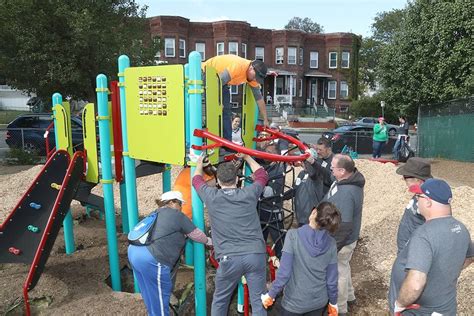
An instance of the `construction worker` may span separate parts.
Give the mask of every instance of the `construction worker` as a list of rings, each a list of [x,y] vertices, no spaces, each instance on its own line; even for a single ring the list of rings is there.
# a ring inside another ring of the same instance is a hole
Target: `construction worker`
[[[215,68],[218,74],[222,84],[223,106],[223,135],[225,139],[232,141],[232,127],[231,123],[232,115],[230,100],[231,102],[229,87],[233,85],[237,86],[246,83],[251,86],[253,94],[263,118],[265,127],[269,125],[266,109],[266,105],[261,90],[263,84],[267,73],[267,67],[262,61],[258,60],[251,61],[232,54],[215,56],[202,64],[203,71],[207,66]]]

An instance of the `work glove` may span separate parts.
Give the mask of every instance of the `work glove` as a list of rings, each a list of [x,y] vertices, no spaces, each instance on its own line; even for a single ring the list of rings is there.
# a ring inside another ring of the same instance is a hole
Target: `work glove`
[[[212,237],[207,237],[207,239],[206,246],[211,247],[213,246],[213,242],[211,238]]]
[[[263,305],[265,309],[268,309],[268,307],[272,306],[274,302],[274,299],[271,297],[270,297],[268,293],[261,295],[261,300]]]
[[[403,315],[401,313],[406,310],[409,309],[419,309],[420,307],[420,305],[418,304],[412,304],[408,306],[403,306],[399,305],[398,301],[395,301],[394,308],[394,314],[395,316],[399,316]]]
[[[328,305],[328,316],[338,316],[338,308],[337,304],[334,305],[330,303]]]

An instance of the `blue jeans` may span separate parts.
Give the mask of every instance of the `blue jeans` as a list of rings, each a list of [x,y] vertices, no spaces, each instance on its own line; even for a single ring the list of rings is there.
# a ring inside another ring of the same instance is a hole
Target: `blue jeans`
[[[230,88],[227,84],[222,86],[223,108],[223,137],[227,140],[232,141],[232,112],[230,100],[231,95],[230,94]]]
[[[243,274],[245,276],[249,290],[249,298],[252,309],[252,315],[258,316],[261,315],[265,316],[267,313],[262,304],[260,296],[266,292],[266,253],[258,254],[238,255],[230,257],[227,261],[220,261],[215,278],[215,291],[213,297],[211,312],[211,316],[215,316],[228,315],[229,304],[233,293]]]
[[[375,158],[380,158],[381,156],[382,151],[385,143],[385,141],[375,141],[374,139],[373,144],[373,152],[372,157]]]
[[[395,143],[392,151],[393,155],[393,159],[398,160],[398,152],[401,146],[401,138],[397,138],[397,141]]]
[[[169,316],[169,302],[172,289],[171,272],[171,268],[156,261],[148,250],[146,246],[136,246],[130,245],[128,248],[128,257],[130,262],[144,301],[146,307],[149,315],[156,316]]]

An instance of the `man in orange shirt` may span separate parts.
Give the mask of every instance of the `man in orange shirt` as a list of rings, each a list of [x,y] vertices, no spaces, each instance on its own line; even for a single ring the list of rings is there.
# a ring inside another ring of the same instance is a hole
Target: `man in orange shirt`
[[[216,56],[207,60],[202,65],[203,71],[208,66],[215,68],[223,85],[222,91],[224,107],[223,110],[223,130],[225,139],[232,141],[232,131],[231,120],[232,114],[230,100],[230,95],[229,86],[247,83],[251,86],[253,94],[264,120],[264,125],[269,126],[265,102],[260,89],[264,82],[267,72],[267,67],[262,61],[258,60],[251,61],[235,55],[229,54]]]

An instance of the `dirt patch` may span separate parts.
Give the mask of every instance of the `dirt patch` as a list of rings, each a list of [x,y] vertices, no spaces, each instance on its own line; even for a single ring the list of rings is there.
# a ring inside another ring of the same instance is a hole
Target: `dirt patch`
[[[66,315],[87,314],[130,314],[145,315],[146,312],[140,295],[121,292],[112,292],[105,282],[109,274],[105,222],[95,217],[89,218],[84,216],[84,208],[74,201],[72,205],[76,246],[81,249],[70,256],[64,254],[64,239],[60,233],[39,283],[29,296],[33,298],[38,298],[39,314],[62,314]],[[386,314],[387,294],[391,266],[395,258],[396,250],[396,231],[404,208],[410,197],[400,176],[395,173],[396,167],[391,164],[383,164],[361,159],[357,161],[357,166],[367,179],[366,185],[361,239],[357,247],[352,261],[354,286],[356,290],[357,304],[352,307],[352,313],[359,315]],[[473,232],[474,227],[474,215],[471,208],[474,203],[474,179],[469,178],[474,172],[474,164],[435,160],[433,164],[433,175],[446,179],[454,188],[453,214]],[[0,194],[2,201],[0,208],[0,223],[5,219],[39,172],[41,167],[37,166],[24,170],[13,167],[2,166],[0,170]],[[24,265],[0,264],[0,314],[2,314],[21,297],[21,290],[28,268]],[[161,193],[162,188],[161,175],[154,175],[137,180],[140,213],[144,215],[155,208],[155,200]],[[474,284],[474,267],[472,266],[462,272],[458,285],[458,301],[459,313],[467,315],[474,313],[472,305],[472,284]],[[179,296],[193,279],[192,271],[184,267],[179,274],[175,293]],[[127,246],[125,237],[119,234],[119,245],[120,267],[127,266],[126,250]],[[118,186],[114,186],[117,231],[120,231],[120,206]],[[207,275],[208,307],[212,298],[214,269],[209,268]],[[193,295],[191,290],[189,305],[181,311],[181,315],[191,315],[194,308]],[[180,168],[173,167],[172,172],[172,182],[176,177]],[[96,194],[103,195],[99,184],[94,190]],[[235,300],[231,311],[235,310]]]

